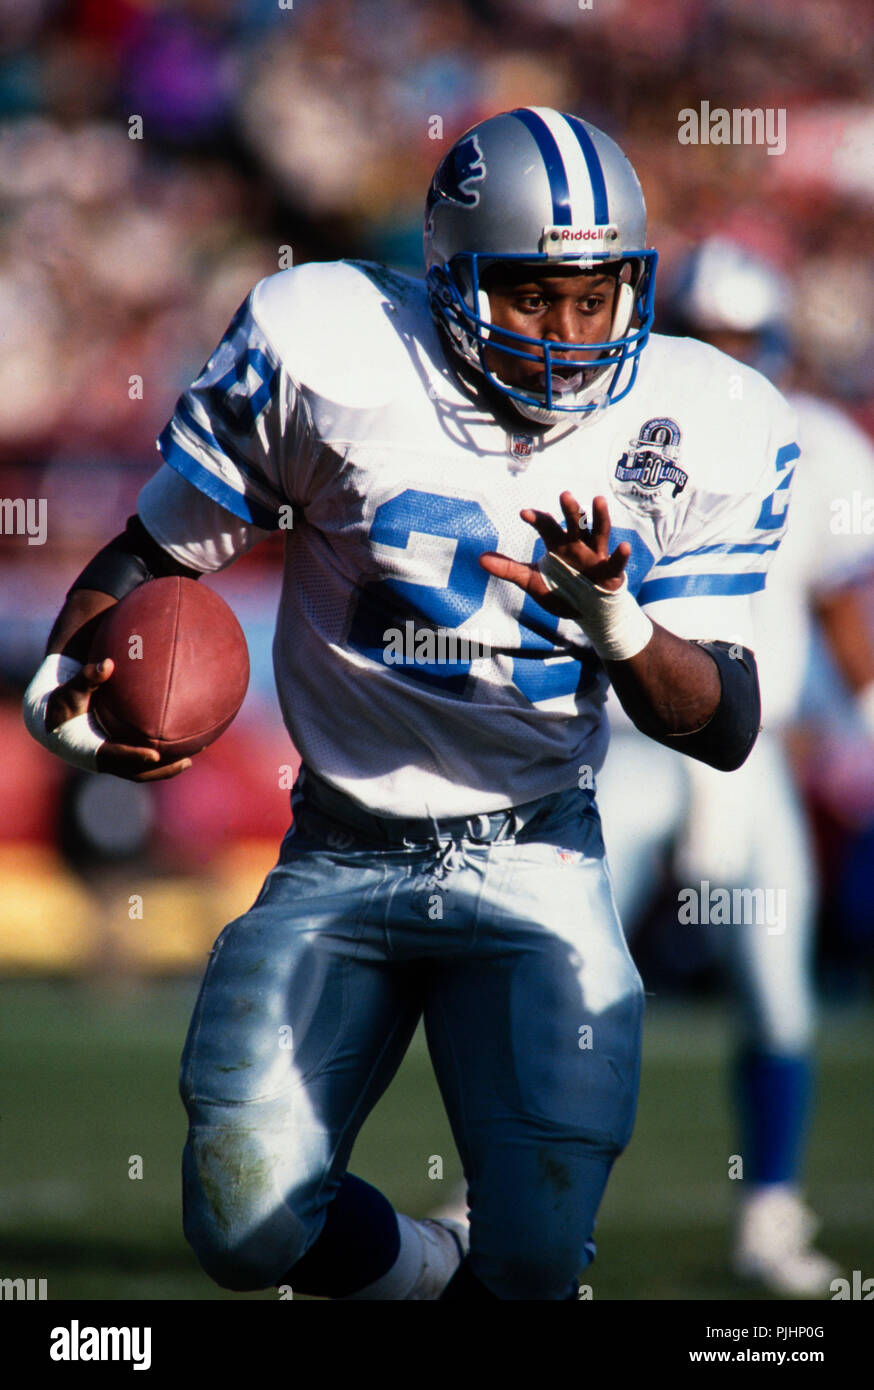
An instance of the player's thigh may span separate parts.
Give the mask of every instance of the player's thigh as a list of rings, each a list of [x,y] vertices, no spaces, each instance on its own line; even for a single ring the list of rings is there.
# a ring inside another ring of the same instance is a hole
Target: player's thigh
[[[607,857],[620,918],[626,933],[630,935],[645,912],[662,877],[670,845],[680,829],[689,799],[684,758],[631,728],[621,727],[612,734],[605,762],[597,777],[597,802],[602,821]]]
[[[753,827],[751,856],[743,885],[750,891],[740,899],[730,927],[714,928],[741,1012],[741,1021],[748,1041],[757,1047],[778,1051],[796,1051],[808,1046],[813,1028],[811,960],[816,892],[814,855],[800,798],[779,739],[763,735],[743,770]]]
[[[325,1205],[340,1180],[357,1130],[398,1066],[419,1018],[420,1006],[415,980],[386,960],[376,907],[386,874],[376,861],[360,855],[289,854],[285,851],[253,908],[226,928],[212,952],[191,1023],[182,1061],[179,1087],[191,1121],[185,1164],[189,1224],[197,1227],[205,1244],[215,1245],[221,1225],[232,1244],[286,1209],[301,1226],[304,1246],[319,1232]]]
[[[353,1085],[357,1076],[366,1075],[396,1022],[398,1007],[406,995],[386,960],[381,931],[372,924],[373,906],[385,883],[385,874],[376,856],[298,851],[294,845],[270,874],[254,906],[224,929],[212,950],[187,1037],[181,1071],[182,1097],[193,1102],[242,1104],[289,1095],[316,1078],[337,1071]],[[350,1038],[355,1044],[355,1056],[334,1067],[338,1052],[345,1058]]]
[[[639,1082],[643,990],[617,919],[603,857],[597,813],[592,810],[551,828],[537,842],[493,847],[476,946],[469,956],[437,974],[426,999],[425,1020],[435,1068],[465,1168],[471,1207],[472,1258],[482,1278],[503,1297],[562,1297],[561,1289],[588,1260],[587,1247],[612,1162],[630,1138]]]

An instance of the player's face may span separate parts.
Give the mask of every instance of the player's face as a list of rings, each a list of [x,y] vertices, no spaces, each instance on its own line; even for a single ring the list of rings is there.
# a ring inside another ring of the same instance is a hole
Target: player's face
[[[562,375],[569,389],[578,389],[579,373],[558,365],[562,359],[574,361],[587,360],[603,354],[584,351],[584,344],[604,343],[609,340],[617,281],[615,276],[588,271],[534,273],[522,271],[487,285],[493,326],[536,339],[582,345],[580,349],[558,353],[553,358],[553,386],[561,390]],[[484,353],[488,367],[506,384],[534,390],[544,389],[545,370],[535,362],[512,356],[489,344]],[[531,348],[534,355],[543,361],[543,349]]]

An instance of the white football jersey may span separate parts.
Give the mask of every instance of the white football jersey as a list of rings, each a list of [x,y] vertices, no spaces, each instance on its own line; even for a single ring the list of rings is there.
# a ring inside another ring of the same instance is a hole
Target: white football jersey
[[[488,574],[477,561],[486,550],[533,562],[543,553],[542,542],[518,514],[527,506],[560,516],[559,493],[569,488],[589,515],[594,495],[607,497],[612,523],[611,545],[630,542],[629,587],[653,618],[684,637],[752,641],[749,608],[782,537],[797,447],[793,415],[778,392],[760,375],[698,341],[651,336],[630,394],[582,423],[535,433],[521,417],[503,422],[459,383],[434,325],[422,282],[376,266],[344,262],[304,265],[257,284],[198,380],[185,392],[158,443],[166,464],[140,494],[139,513],[149,532],[179,561],[206,572],[220,569],[275,527],[288,529],[283,589],[274,644],[275,675],[284,719],[304,762],[363,806],[385,814],[444,817],[470,815],[526,802],[577,784],[581,768],[599,769],[606,750],[605,672],[577,624],[553,618],[515,586]]]
[[[874,496],[874,449],[865,434],[836,407],[808,395],[793,395],[789,400],[797,416],[802,455],[793,484],[786,536],[770,570],[766,591],[754,599],[754,619],[765,726],[776,728],[797,716],[813,633],[813,606],[818,596],[850,583],[874,566],[874,536],[865,529],[865,503]]]

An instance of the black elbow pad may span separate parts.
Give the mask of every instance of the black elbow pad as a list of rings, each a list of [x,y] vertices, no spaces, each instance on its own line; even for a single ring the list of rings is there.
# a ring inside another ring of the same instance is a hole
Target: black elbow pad
[[[742,765],[752,750],[761,727],[761,703],[757,669],[754,654],[747,648],[724,641],[702,641],[695,643],[707,651],[718,667],[721,684],[721,697],[714,714],[704,727],[692,733],[659,737],[654,740],[722,771],[734,771]]]
[[[78,589],[91,589],[108,594],[118,600],[146,581],[163,576],[184,575],[199,579],[199,572],[179,564],[151,536],[138,516],[128,518],[126,529],[95,555],[71,586],[67,596]]]

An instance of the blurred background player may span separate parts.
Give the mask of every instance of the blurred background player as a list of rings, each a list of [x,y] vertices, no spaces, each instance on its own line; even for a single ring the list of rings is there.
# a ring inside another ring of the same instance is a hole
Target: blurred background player
[[[640,737],[611,699],[611,748],[598,781],[598,798],[620,916],[630,936],[636,932],[660,885],[662,867],[672,855],[675,885],[785,890],[785,921],[739,921],[708,928],[730,981],[738,1028],[733,1081],[739,1124],[737,1148],[744,1162],[732,1263],[736,1275],[758,1281],[779,1293],[825,1295],[839,1268],[810,1245],[817,1224],[800,1196],[806,1133],[813,1107],[813,1038],[812,955],[817,889],[813,847],[787,752],[786,733],[798,719],[806,673],[840,697],[828,656],[854,699],[857,733],[874,736],[874,652],[865,605],[874,574],[874,537],[852,519],[853,501],[874,492],[874,451],[865,435],[835,405],[790,389],[786,395],[799,416],[800,459],[796,465],[787,535],[774,559],[765,591],[755,597],[755,647],[762,685],[763,731],[747,764],[729,779]],[[791,388],[790,287],[770,264],[732,241],[711,237],[677,267],[665,331],[701,338]],[[704,932],[706,927],[676,925],[676,932]]]

